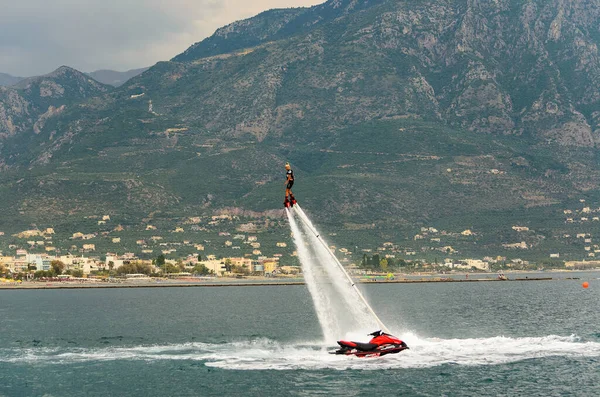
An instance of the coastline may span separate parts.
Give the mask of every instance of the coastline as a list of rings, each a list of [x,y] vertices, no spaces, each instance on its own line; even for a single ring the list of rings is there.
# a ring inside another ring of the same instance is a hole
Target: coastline
[[[251,287],[274,286],[293,286],[306,284],[302,278],[264,278],[249,278],[241,279],[229,278],[206,280],[187,279],[183,280],[163,280],[141,281],[120,280],[116,282],[96,281],[57,281],[53,282],[33,281],[28,281],[20,283],[0,283],[0,290],[78,289],[141,288],[170,288],[223,287]],[[498,278],[496,273],[486,273],[442,275],[437,274],[421,275],[405,275],[396,279],[370,278],[357,279],[359,284],[407,284],[430,283],[462,283],[485,282],[544,281],[577,280],[581,278],[576,276],[576,271],[560,272],[512,273],[504,280]],[[559,275],[563,275],[573,273],[573,277],[555,277]],[[524,274],[531,274],[531,277]]]

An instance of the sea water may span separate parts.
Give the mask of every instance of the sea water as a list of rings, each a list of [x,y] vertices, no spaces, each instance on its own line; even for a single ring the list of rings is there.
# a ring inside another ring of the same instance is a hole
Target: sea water
[[[465,395],[482,396],[513,395],[540,396],[563,395],[590,396],[600,395],[600,273],[582,273],[579,280],[363,285],[363,291],[380,317],[392,331],[407,342],[411,350],[373,360],[328,355],[320,325],[306,286],[272,286],[258,287],[43,290],[0,291],[0,396],[238,396],[374,395],[457,396]],[[583,278],[591,283],[588,289],[581,288]]]

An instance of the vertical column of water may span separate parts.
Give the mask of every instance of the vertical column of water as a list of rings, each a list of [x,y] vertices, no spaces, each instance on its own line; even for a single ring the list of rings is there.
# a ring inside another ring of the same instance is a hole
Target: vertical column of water
[[[317,230],[304,212],[299,206],[295,207],[296,212],[301,219],[305,232],[308,237],[311,247],[315,248],[316,257],[325,270],[331,283],[337,292],[338,298],[343,300],[345,310],[347,317],[344,322],[345,331],[374,329],[380,327],[379,320],[372,315],[373,310],[368,305],[356,292],[344,271],[340,268],[341,264],[333,262],[332,254],[323,238],[317,236],[312,232]],[[318,240],[321,238],[322,242]]]
[[[322,329],[323,335],[326,342],[334,342],[338,336],[339,327],[336,323],[336,316],[331,313],[331,308],[333,304],[327,294],[325,289],[319,287],[319,284],[323,282],[322,276],[318,265],[314,262],[311,254],[305,243],[301,232],[290,209],[286,209],[287,216],[289,221],[295,245],[296,245],[303,273],[304,279],[312,299],[317,316]]]

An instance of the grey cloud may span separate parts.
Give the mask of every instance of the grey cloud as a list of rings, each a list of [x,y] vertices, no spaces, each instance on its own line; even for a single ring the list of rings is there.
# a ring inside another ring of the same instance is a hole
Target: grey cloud
[[[47,73],[62,65],[68,65],[83,71],[102,69],[123,70],[151,65],[161,60],[167,60],[183,51],[192,44],[210,35],[218,28],[236,20],[249,17],[267,9],[274,8],[308,6],[321,3],[325,0],[257,0],[250,2],[246,0],[102,0],[23,0],[2,5],[0,19],[0,72],[23,76]]]

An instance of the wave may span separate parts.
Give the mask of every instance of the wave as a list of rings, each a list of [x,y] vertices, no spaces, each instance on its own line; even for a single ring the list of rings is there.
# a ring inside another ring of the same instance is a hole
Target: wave
[[[287,344],[267,339],[259,339],[218,344],[197,342],[173,345],[93,348],[49,348],[35,347],[24,349],[0,349],[0,363],[27,364],[33,363],[50,365],[89,362],[132,360],[154,361],[165,360],[183,360],[203,362],[206,366],[232,370],[289,370],[352,369],[365,370],[399,368],[426,368],[449,364],[469,366],[496,365],[536,358],[553,357],[600,357],[600,342],[583,342],[577,335],[567,336],[526,337],[520,338],[499,337],[468,339],[453,339],[419,338],[414,335],[401,335],[409,344],[411,349],[396,355],[389,355],[382,358],[366,359],[331,355],[326,352],[333,348],[318,342],[307,342]]]

